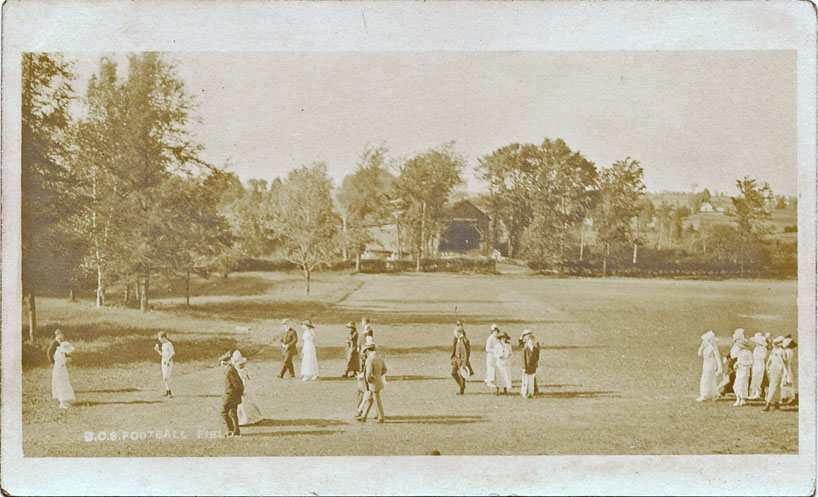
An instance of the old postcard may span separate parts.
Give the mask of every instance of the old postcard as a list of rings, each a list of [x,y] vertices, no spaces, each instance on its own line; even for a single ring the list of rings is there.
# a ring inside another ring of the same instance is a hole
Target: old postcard
[[[816,12],[807,2],[530,2],[63,2],[10,0],[3,5],[2,118],[2,490],[12,495],[682,495],[806,495],[814,492],[816,401]]]

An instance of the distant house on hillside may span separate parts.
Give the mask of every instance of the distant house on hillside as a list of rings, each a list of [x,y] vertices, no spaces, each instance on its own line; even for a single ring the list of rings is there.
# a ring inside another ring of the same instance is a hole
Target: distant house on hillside
[[[491,218],[468,200],[461,200],[453,205],[447,210],[446,215],[448,221],[441,238],[439,248],[442,251],[466,252],[476,250],[487,254],[489,249]]]
[[[705,201],[704,200],[699,207],[699,212],[712,212],[715,210],[710,202]]]

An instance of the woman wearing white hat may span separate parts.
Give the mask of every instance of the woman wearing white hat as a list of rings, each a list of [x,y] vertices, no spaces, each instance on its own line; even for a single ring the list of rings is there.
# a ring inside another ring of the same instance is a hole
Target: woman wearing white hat
[[[764,411],[769,411],[771,406],[778,410],[781,397],[781,388],[786,370],[788,365],[782,345],[784,340],[784,336],[778,336],[773,342],[773,349],[770,353],[766,364],[767,372],[769,379],[769,384]]]
[[[745,405],[749,395],[749,387],[750,373],[753,362],[752,346],[750,340],[742,339],[736,343],[739,348],[735,365],[736,371],[736,375],[733,387],[734,392],[736,396],[736,402],[732,405],[737,406],[741,406]]]
[[[319,370],[315,345],[314,340],[315,336],[314,327],[310,320],[306,320],[302,322],[303,335],[302,340],[303,345],[302,352],[301,373],[302,381],[313,380],[317,379],[319,374]]]
[[[767,355],[767,338],[759,332],[756,332],[752,339],[753,351],[753,362],[751,370],[751,382],[749,392],[749,400],[757,400],[762,398],[762,387],[764,378]]]
[[[722,374],[722,363],[720,359],[713,331],[709,331],[701,337],[702,342],[698,350],[698,356],[703,358],[702,374],[700,382],[700,395],[696,400],[700,402],[706,400],[714,400],[718,397],[717,388],[717,378]]]
[[[492,324],[490,328],[490,334],[487,339],[486,344],[486,371],[485,382],[489,388],[494,389],[496,388],[495,379],[495,372],[497,356],[496,355],[496,349],[498,344],[499,328],[496,324]]]
[[[239,350],[235,350],[231,357],[231,362],[236,369],[242,381],[244,388],[241,398],[241,403],[237,408],[237,413],[239,425],[250,425],[261,421],[263,418],[250,386],[250,377],[246,367],[247,358],[243,357]]]
[[[70,355],[75,349],[73,345],[64,340],[55,351],[54,360],[54,366],[52,372],[52,398],[58,399],[60,403],[59,407],[64,409],[69,408],[69,403],[75,401],[75,396],[71,384],[66,364],[70,359]]]

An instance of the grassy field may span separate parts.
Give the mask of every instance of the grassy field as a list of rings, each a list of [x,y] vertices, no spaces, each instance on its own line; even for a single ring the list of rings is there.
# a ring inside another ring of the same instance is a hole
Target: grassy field
[[[526,275],[473,275],[427,274],[380,275],[316,274],[310,298],[303,295],[303,283],[298,274],[244,273],[222,280],[195,281],[191,308],[186,308],[178,296],[163,297],[149,314],[122,308],[95,309],[90,301],[38,300],[42,337],[32,346],[24,346],[23,450],[26,457],[85,456],[199,456],[424,455],[436,449],[445,455],[490,454],[572,454],[576,455],[798,453],[798,407],[767,413],[757,404],[734,409],[731,400],[696,403],[701,364],[696,354],[701,334],[711,328],[719,335],[726,353],[733,328],[782,334],[796,333],[796,281],[683,281],[636,279],[550,279]],[[367,315],[373,323],[376,341],[389,367],[388,384],[383,396],[388,422],[360,424],[354,420],[355,381],[339,378],[344,362],[345,322]],[[221,353],[236,346],[247,356],[254,389],[265,418],[237,439],[210,438],[210,431],[223,429],[219,415],[223,374],[215,362]],[[275,378],[281,365],[278,346],[279,320],[311,318],[318,328],[316,340],[322,378],[312,382]],[[493,321],[513,336],[515,345],[515,395],[496,397],[481,383],[486,363],[481,349]],[[44,358],[49,334],[58,326],[78,348],[69,367],[78,405],[63,411],[50,398],[50,372]],[[518,396],[521,356],[515,341],[523,327],[532,327],[543,348],[538,375],[542,395],[527,401]],[[477,373],[461,398],[450,375],[449,359],[453,322],[463,318],[473,347],[472,363]],[[153,337],[159,329],[167,330],[178,351],[172,399],[164,399]],[[124,441],[85,441],[86,432],[129,433]]]

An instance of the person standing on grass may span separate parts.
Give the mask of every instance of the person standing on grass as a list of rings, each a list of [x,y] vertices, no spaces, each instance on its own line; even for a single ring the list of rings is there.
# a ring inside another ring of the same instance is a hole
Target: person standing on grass
[[[498,343],[499,328],[496,324],[492,324],[490,328],[490,334],[486,342],[486,371],[485,382],[489,388],[496,388],[495,379],[496,356],[495,354]]]
[[[750,340],[742,339],[739,343],[739,349],[736,360],[736,375],[733,387],[734,392],[736,396],[736,402],[732,405],[737,406],[741,406],[745,405],[749,395],[749,386],[750,374],[753,362],[752,346]]]
[[[465,390],[466,385],[467,361],[468,354],[467,352],[465,340],[465,331],[462,329],[455,329],[456,333],[455,350],[451,359],[452,369],[452,376],[458,384],[459,390],[456,395],[463,395]]]
[[[696,399],[698,403],[707,400],[714,400],[718,398],[717,385],[717,379],[722,373],[722,363],[718,352],[718,348],[715,341],[715,336],[712,330],[704,334],[701,338],[702,342],[698,350],[698,356],[703,358],[702,373],[700,383],[700,396]]]
[[[385,416],[381,398],[381,391],[384,387],[383,377],[387,374],[387,368],[383,359],[377,354],[375,344],[370,343],[364,347],[367,352],[367,356],[364,370],[367,388],[355,419],[361,422],[366,422],[368,414],[373,404],[373,400],[377,404],[378,418],[378,423],[383,423],[385,420]]]
[[[67,364],[71,359],[70,354],[75,350],[74,346],[67,341],[62,341],[55,351],[54,358],[54,365],[52,371],[52,398],[59,400],[59,408],[66,409],[70,407],[70,403],[75,401],[75,395],[70,380],[67,368]]]
[[[752,344],[753,363],[751,369],[751,380],[749,392],[749,400],[756,400],[761,399],[763,394],[762,389],[764,382],[765,370],[765,366],[768,353],[767,344],[767,338],[759,332],[756,332],[752,339]]]
[[[160,344],[155,344],[154,349],[161,357],[160,364],[162,377],[165,389],[163,396],[172,397],[170,382],[173,365],[173,358],[175,355],[174,347],[167,337],[166,332],[161,331],[156,335],[161,345],[161,350],[160,348]]]
[[[364,371],[360,371],[356,373],[357,393],[357,400],[355,405],[357,413],[359,407],[360,407],[367,389],[366,377]],[[364,349],[360,353],[360,359],[365,365],[368,350],[365,346]],[[366,345],[372,344],[370,339],[370,343]]]
[[[309,319],[302,322],[302,328],[303,332],[302,337],[303,341],[302,354],[301,371],[302,381],[315,380],[319,377],[319,369],[316,350],[314,342],[315,335],[314,326]]]
[[[55,337],[50,344],[47,350],[47,355],[49,362],[53,366],[55,353],[60,344],[64,339],[64,333],[58,329],[54,331]]]
[[[239,426],[255,424],[263,419],[263,418],[257,403],[250,387],[250,376],[246,366],[247,359],[242,356],[241,352],[237,349],[233,353],[231,357],[231,362],[236,369],[242,381],[243,387],[241,402],[237,408],[237,416]]]
[[[782,403],[787,404],[793,402],[796,396],[796,389],[794,384],[793,367],[795,352],[794,350],[797,345],[793,340],[791,335],[787,335],[782,342],[782,347],[784,351],[785,361],[786,367],[782,383],[782,390],[781,399]]]
[[[767,360],[766,367],[769,378],[769,384],[764,411],[769,411],[771,406],[777,410],[781,400],[781,391],[785,373],[788,367],[787,361],[783,346],[784,336],[778,336],[773,341],[773,348]]]
[[[458,338],[457,339],[459,330],[463,332],[463,339],[465,344],[466,350],[466,367],[468,371],[468,375],[466,378],[473,376],[475,374],[470,362],[470,341],[467,336],[462,320],[457,320],[455,329],[453,331],[453,338],[452,353],[451,357],[454,358],[456,345]]]
[[[344,373],[341,376],[345,378],[351,374],[354,378],[360,370],[361,362],[358,340],[359,336],[354,322],[348,322],[346,326],[348,334],[346,345],[346,364]]]
[[[525,329],[520,337],[524,344],[523,349],[524,368],[522,374],[521,396],[524,398],[530,398],[535,394],[534,385],[539,358],[539,353],[540,349],[539,344],[535,342],[532,329]]]
[[[512,383],[511,368],[513,351],[510,342],[510,337],[507,333],[503,333],[499,338],[498,344],[495,351],[496,361],[496,379],[495,383],[497,387],[496,395],[500,395],[500,388],[503,388],[503,394],[507,394],[512,387]]]
[[[240,431],[237,410],[242,401],[242,396],[244,392],[244,384],[238,372],[231,361],[232,357],[231,352],[227,352],[218,359],[225,373],[224,392],[222,399],[222,408],[221,415],[227,428],[227,436],[240,436]]]
[[[295,330],[290,325],[289,320],[286,319],[282,321],[284,333],[280,341],[282,356],[282,367],[278,378],[283,378],[285,373],[288,372],[291,378],[295,377],[294,371],[293,358],[297,353],[297,348],[298,336]]]

